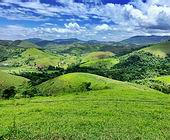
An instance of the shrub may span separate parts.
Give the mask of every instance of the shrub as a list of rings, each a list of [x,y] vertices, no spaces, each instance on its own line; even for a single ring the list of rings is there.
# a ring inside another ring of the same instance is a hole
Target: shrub
[[[14,86],[12,86],[7,88],[2,92],[2,93],[1,97],[5,99],[13,98],[16,94],[16,91]]]
[[[91,87],[91,82],[83,82],[80,87],[80,90],[83,91],[88,91],[92,90]]]

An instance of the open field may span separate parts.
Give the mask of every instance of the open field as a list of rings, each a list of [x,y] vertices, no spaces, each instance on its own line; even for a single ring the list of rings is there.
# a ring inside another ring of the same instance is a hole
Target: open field
[[[92,139],[90,140],[99,139],[128,139],[132,140],[139,139],[144,139],[153,140],[158,139],[165,140],[170,138],[170,96],[162,94],[153,90],[151,91],[142,90],[137,91],[130,89],[125,89],[117,90],[117,88],[110,90],[90,91],[90,92],[66,94],[55,97],[38,97],[30,99],[24,99],[4,101],[0,101],[0,134],[1,138],[14,139],[21,139],[25,140],[29,139],[55,139],[59,138],[72,139]]]

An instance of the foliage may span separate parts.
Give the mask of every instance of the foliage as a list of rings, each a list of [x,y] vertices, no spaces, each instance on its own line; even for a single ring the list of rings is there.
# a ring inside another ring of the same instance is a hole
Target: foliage
[[[1,94],[0,98],[7,99],[12,98],[16,95],[16,91],[14,86],[10,86],[12,87],[9,87],[3,90],[2,95]]]
[[[129,81],[142,79],[149,78],[161,75],[169,75],[170,73],[170,58],[165,58],[167,59],[156,57],[153,55],[152,54],[141,51],[140,52],[136,52],[132,54],[126,59],[124,59],[119,63],[113,66],[112,71],[112,75],[110,76],[114,79],[120,80],[123,81]]]
[[[170,84],[167,84],[161,81],[150,79],[146,79],[142,80],[134,81],[135,83],[147,86],[150,88],[160,91],[167,94],[170,94]]]

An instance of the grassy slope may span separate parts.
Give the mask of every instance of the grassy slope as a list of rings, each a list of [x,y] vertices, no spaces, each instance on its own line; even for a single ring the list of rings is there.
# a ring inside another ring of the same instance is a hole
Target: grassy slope
[[[118,81],[109,79],[104,77],[98,76],[93,74],[81,73],[69,73],[71,74],[66,74],[53,79],[45,82],[39,85],[38,88],[43,93],[48,95],[66,92],[71,92],[82,91],[82,86],[86,81],[86,83],[91,82],[91,84],[90,88],[93,90],[109,89],[113,89],[113,88],[118,90],[125,89],[140,90],[139,88],[132,85],[128,83]],[[145,89],[144,87],[141,88]]]
[[[33,60],[31,60],[30,63],[31,64],[33,65],[34,63],[44,65],[54,65],[54,66],[58,65],[59,60],[60,62],[60,57],[46,52],[44,52],[36,48],[30,48],[28,49],[20,55],[22,56],[15,59],[10,59],[6,62],[12,64],[17,63],[19,62],[20,64],[25,65],[26,65],[25,62],[26,61],[31,58],[35,59]]]
[[[144,51],[149,52],[157,56],[164,57],[166,57],[169,53],[170,55],[170,41],[168,42],[166,42],[155,45],[153,45],[149,47],[143,49]]]
[[[117,58],[106,58],[104,59],[93,60],[82,64],[81,67],[87,67],[98,68],[102,68],[100,67],[104,66],[104,68],[108,68],[108,69],[112,67],[114,65],[120,62],[119,61]]]
[[[170,84],[170,76],[164,76],[160,77],[154,79],[157,80],[164,82],[168,84]]]
[[[0,90],[1,90],[7,87],[14,86],[19,86],[27,82],[28,80],[28,79],[21,77],[12,75],[4,72],[0,71]]]
[[[103,59],[104,58],[108,58],[113,56],[113,53],[111,52],[107,52],[97,51],[99,52],[94,52],[85,54],[82,58],[82,61],[85,62],[96,60]]]
[[[152,140],[159,139],[164,140],[170,138],[170,111],[169,107],[170,103],[170,97],[164,94],[160,94],[156,91],[136,90],[128,88],[124,89],[117,87],[110,90],[94,91],[83,93],[68,94],[55,97],[38,97],[30,99],[25,99],[4,101],[0,101],[0,136],[3,136],[8,139],[20,139],[24,140],[33,139],[54,139],[61,138],[78,140],[83,139],[91,140],[100,139],[125,139],[136,140],[134,139]],[[15,119],[15,126],[14,123],[14,117]]]
[[[35,44],[28,41],[22,41],[16,46],[24,48],[41,48]]]

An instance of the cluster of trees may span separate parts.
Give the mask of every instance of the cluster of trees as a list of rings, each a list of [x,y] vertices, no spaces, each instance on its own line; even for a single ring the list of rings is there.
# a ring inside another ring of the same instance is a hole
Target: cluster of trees
[[[50,66],[45,70],[37,72],[22,72],[16,75],[20,76],[25,77],[25,78],[30,79],[32,85],[34,86],[42,83],[43,82],[44,82],[48,80],[64,74],[65,72],[66,71],[62,68]],[[51,72],[49,72],[49,70],[54,70]]]
[[[148,79],[143,79],[145,80],[140,80],[134,81],[135,83],[147,86],[150,88],[160,91],[167,94],[170,94],[170,85],[160,81],[156,80]]]
[[[118,80],[125,81],[139,80],[140,79],[151,78],[155,76],[165,75],[169,75],[170,73],[170,57],[164,58],[155,57],[155,56],[149,53],[140,51],[142,52],[136,52],[128,57],[127,59],[123,59],[121,62],[116,65],[112,67],[112,73],[111,77]]]

